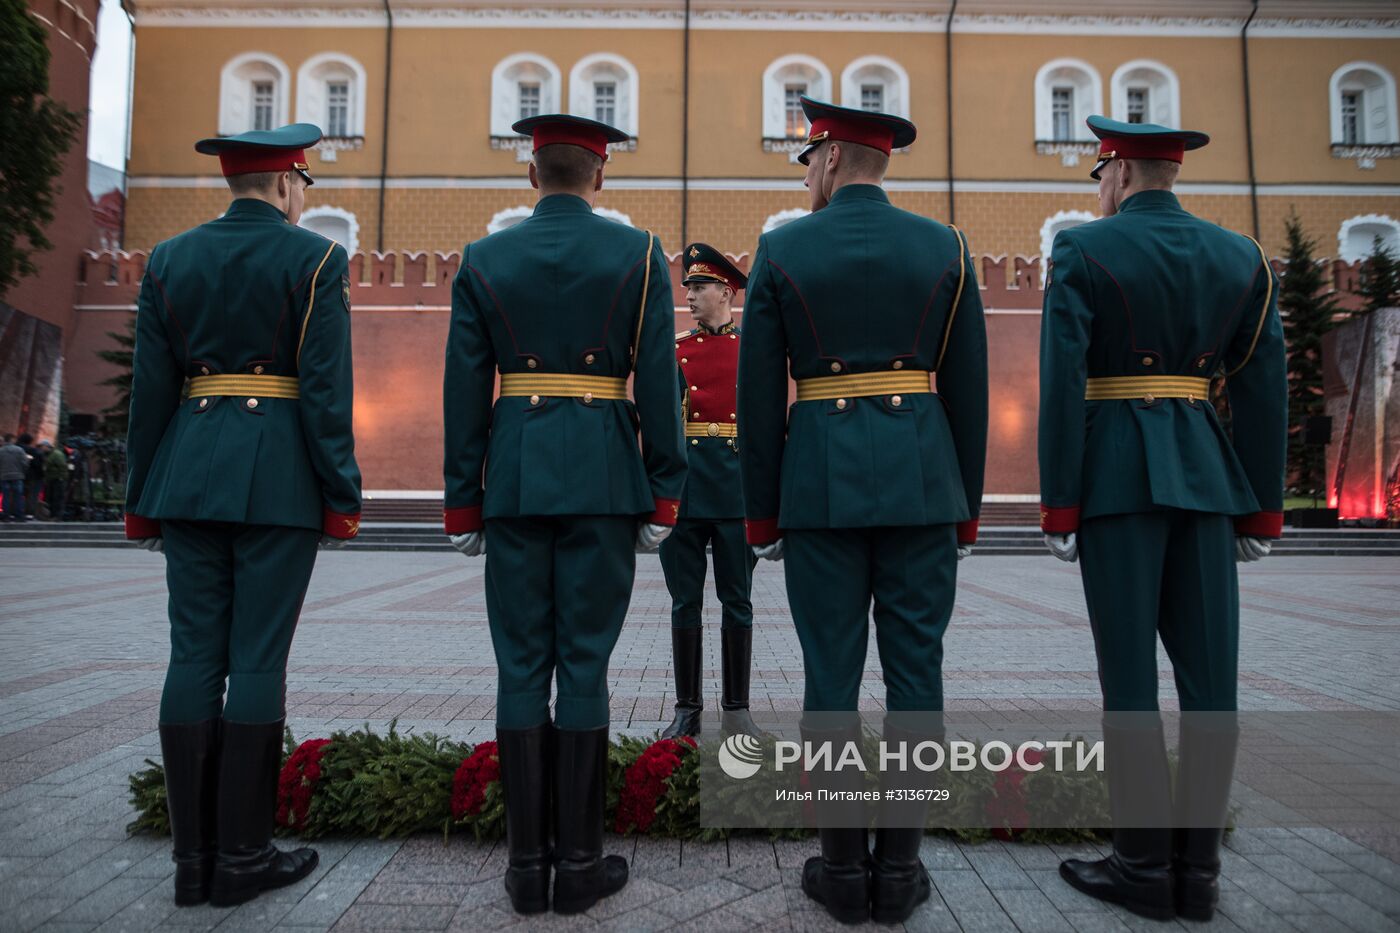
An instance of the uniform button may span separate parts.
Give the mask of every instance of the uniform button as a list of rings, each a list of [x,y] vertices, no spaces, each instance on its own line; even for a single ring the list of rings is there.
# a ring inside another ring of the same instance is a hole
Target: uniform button
[[[697,440],[699,439],[692,439],[690,443],[691,443],[692,446],[698,446],[699,441]]]
[[[264,368],[261,364],[257,366],[255,366],[253,371],[255,375],[260,375],[264,372]]]
[[[537,361],[532,358],[527,359],[527,367],[532,369],[537,368]]]
[[[688,358],[683,358],[679,361],[683,364],[689,363],[688,362]]]
[[[1142,357],[1142,365],[1147,366],[1153,365],[1153,358],[1149,356]]]
[[[1155,401],[1155,396],[1151,394],[1146,394],[1142,400],[1145,404],[1153,404]]]
[[[704,342],[704,338],[702,337],[697,337],[696,340],[697,343],[702,343]]]
[[[838,362],[833,362],[830,367],[832,372],[839,372],[841,369],[841,364]]]
[[[590,365],[594,363],[595,359],[595,355],[589,352],[584,359],[585,363]]]
[[[209,398],[202,398],[199,402],[199,408],[205,408],[208,406]]]
[[[727,445],[734,448],[735,444],[734,439],[730,438],[728,439],[727,440]]]
[[[699,391],[698,386],[693,385],[689,387],[692,392],[694,392]]]
[[[736,413],[731,413],[729,417],[730,417],[731,421],[733,421],[737,419],[737,417]]]
[[[847,407],[847,400],[843,398],[836,399],[836,408],[843,410]]]
[[[258,408],[258,400],[255,398],[251,398],[247,401],[246,405],[249,410]]]
[[[737,335],[736,335],[732,333],[729,335],[731,340],[736,339],[737,339]]]
[[[201,375],[208,375],[210,371],[207,366],[201,366]]]
[[[1188,394],[1187,399],[1188,397],[1188,403],[1193,406],[1196,404],[1196,397],[1192,394]]]
[[[895,360],[892,364],[892,369],[899,370],[903,368],[903,361],[899,360]]]
[[[707,427],[707,434],[712,437],[715,437],[719,435],[719,425],[716,423],[710,423]]]
[[[591,403],[593,400],[593,393],[589,392],[584,394],[583,399],[586,403]]]
[[[693,415],[693,419],[696,420],[701,420],[701,413],[697,412],[696,411]]]
[[[895,395],[890,398],[891,405],[895,407],[899,407],[902,403],[902,397],[898,395]]]
[[[531,405],[535,405],[539,404],[540,400],[540,395],[532,395],[528,398]]]

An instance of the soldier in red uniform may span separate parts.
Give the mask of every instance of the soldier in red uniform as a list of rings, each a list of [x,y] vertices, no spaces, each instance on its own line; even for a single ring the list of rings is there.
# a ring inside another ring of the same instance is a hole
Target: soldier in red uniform
[[[683,259],[688,304],[698,327],[676,334],[676,352],[681,384],[688,458],[688,477],[675,531],[661,544],[660,557],[673,604],[672,633],[676,691],[675,717],[663,737],[694,736],[701,732],[702,609],[708,547],[712,550],[717,593],[722,604],[721,643],[722,673],[721,719],[724,733],[760,734],[749,713],[752,630],[751,580],[754,558],[745,541],[738,455],[739,441],[736,399],[740,331],[733,321],[732,304],[737,292],[746,286],[746,278],[721,252],[701,242],[687,246]]]

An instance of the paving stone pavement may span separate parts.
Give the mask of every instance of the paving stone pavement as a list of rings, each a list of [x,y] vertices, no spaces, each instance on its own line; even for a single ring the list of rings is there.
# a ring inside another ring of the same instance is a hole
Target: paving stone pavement
[[[159,752],[155,724],[167,642],[163,559],[136,550],[12,549],[0,554],[0,930],[492,930],[506,927],[723,930],[817,930],[837,927],[799,891],[799,871],[816,841],[772,842],[743,836],[712,844],[608,836],[608,850],[630,857],[633,877],[626,890],[579,917],[521,920],[512,914],[502,888],[504,848],[433,836],[399,841],[320,840],[321,867],[305,881],[232,910],[173,907],[167,840],[128,836],[127,776]],[[485,619],[481,563],[450,554],[332,553],[321,556],[292,652],[288,696],[290,725],[301,738],[362,725],[425,730],[475,742],[493,735],[494,666]],[[1274,558],[1242,568],[1241,705],[1250,710],[1399,710],[1400,561],[1393,558]],[[947,706],[958,709],[1095,710],[1099,700],[1077,569],[1046,558],[976,557],[960,565],[959,602],[945,642]],[[1222,909],[1211,927],[1227,931],[1400,930],[1400,843],[1393,836],[1310,830],[1245,830],[1234,834],[1224,855]],[[1173,929],[1190,924],[1148,922],[1081,896],[1058,879],[1057,862],[1097,848],[991,843],[968,845],[929,836],[922,851],[938,892],[905,926],[917,931],[1108,931]],[[614,731],[649,735],[670,719],[669,601],[656,557],[642,556],[631,609],[610,672]],[[803,669],[777,565],[762,562],[756,572],[753,700],[759,710],[799,709]],[[880,710],[879,661],[871,643],[861,705]],[[706,637],[707,697],[718,697],[718,637]],[[1172,706],[1171,677],[1162,659],[1163,706]],[[718,633],[718,611],[706,607],[707,635]]]

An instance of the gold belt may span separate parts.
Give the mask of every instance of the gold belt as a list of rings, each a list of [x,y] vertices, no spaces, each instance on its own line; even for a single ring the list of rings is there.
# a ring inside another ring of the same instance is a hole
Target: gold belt
[[[622,400],[627,399],[627,382],[626,378],[552,373],[535,374],[519,373],[502,373],[500,397],[571,397],[591,401],[596,398]]]
[[[1205,378],[1182,376],[1121,376],[1089,378],[1086,382],[1085,400],[1141,399],[1149,403],[1160,398],[1208,399],[1210,380]]]
[[[797,380],[797,401],[804,401],[903,394],[931,393],[930,372],[921,370],[905,370],[888,372],[862,373],[804,379]]]
[[[687,422],[685,426],[685,437],[738,437],[737,425],[730,423],[725,424],[715,423]]]
[[[189,397],[227,396],[244,396],[270,398],[299,399],[299,381],[297,377],[269,375],[210,375],[189,378]]]

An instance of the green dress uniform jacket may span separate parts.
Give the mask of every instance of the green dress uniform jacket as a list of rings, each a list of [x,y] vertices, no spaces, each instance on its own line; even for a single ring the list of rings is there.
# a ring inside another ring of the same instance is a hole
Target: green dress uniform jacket
[[[1082,519],[1167,508],[1231,515],[1238,533],[1278,538],[1281,532],[1287,413],[1284,345],[1277,305],[1276,278],[1256,242],[1190,215],[1170,191],[1148,189],[1125,200],[1116,215],[1063,231],[1056,238],[1041,327],[1039,446],[1043,528],[1048,534],[1074,532]],[[1225,433],[1207,397],[1085,400],[1087,379],[1109,377],[1211,377],[1224,373],[1231,414],[1231,437]]]
[[[256,199],[236,199],[222,217],[158,244],[149,258],[139,294],[128,447],[127,532],[133,538],[156,536],[162,520],[210,521],[316,529],[337,537],[353,537],[359,526],[360,474],[355,460],[351,419],[353,398],[348,263],[344,249],[324,237],[291,224],[278,208]],[[298,380],[299,399],[242,395],[185,395],[186,379],[208,376],[288,376]]]

